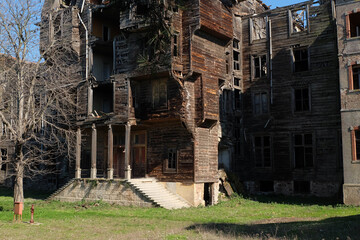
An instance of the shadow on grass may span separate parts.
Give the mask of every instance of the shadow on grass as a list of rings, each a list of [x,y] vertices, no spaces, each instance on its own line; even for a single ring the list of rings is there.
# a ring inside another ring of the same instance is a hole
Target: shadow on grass
[[[24,192],[24,196],[25,198],[29,198],[41,200],[44,200],[51,195],[51,192],[25,189]],[[13,197],[13,189],[9,188],[0,187],[0,196],[9,197]]]
[[[248,237],[258,239],[267,239],[271,238],[307,240],[312,239],[342,239],[353,240],[360,239],[360,234],[359,230],[360,226],[360,215],[356,215],[352,216],[330,218],[318,221],[308,221],[294,218],[276,219],[272,219],[255,222],[251,224],[235,224],[219,223],[197,224],[192,225],[186,228],[188,230],[195,230],[201,233],[207,233],[219,234],[226,237]]]
[[[264,203],[277,203],[281,204],[300,205],[312,205],[327,206],[332,205],[330,206],[335,206],[339,204],[343,204],[341,198],[333,197],[329,198],[325,198],[310,196],[309,197],[303,196],[294,196],[272,195],[251,195],[249,196],[244,196],[244,198]]]

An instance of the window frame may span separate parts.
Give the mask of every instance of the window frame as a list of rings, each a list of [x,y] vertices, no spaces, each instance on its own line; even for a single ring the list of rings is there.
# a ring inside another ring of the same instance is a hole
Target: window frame
[[[268,35],[268,23],[266,19],[266,17],[252,17],[254,18],[249,18],[249,25],[250,33],[249,31],[250,44],[251,44],[255,41],[257,41],[266,40]],[[256,18],[262,18],[264,22],[265,29],[265,37],[263,38],[255,38],[254,35],[255,37],[254,27],[255,27],[254,23],[254,19],[258,19]]]
[[[268,61],[268,55],[266,54],[262,55],[251,55],[251,80],[262,78],[264,78],[268,77],[268,68],[269,70]],[[262,73],[262,62],[263,58],[265,58],[266,70],[263,76]],[[258,60],[259,62],[259,67],[258,65],[259,71],[259,76],[256,76],[256,66],[255,61]]]
[[[307,4],[294,9],[289,9],[288,12],[288,31],[289,37],[290,37],[295,34],[306,33],[310,33],[310,16],[309,11],[310,9],[309,4]],[[302,31],[294,32],[294,25],[293,12],[295,12],[299,11],[302,10],[306,11],[306,23],[307,21],[306,29],[305,29]]]
[[[305,86],[307,87],[299,87],[293,88],[292,100],[293,104],[293,112],[294,114],[303,113],[310,113],[312,110],[311,90],[311,87],[309,86]],[[297,110],[296,105],[297,105],[296,92],[297,90],[301,90],[302,92],[302,98],[301,100],[302,104],[302,108],[301,110]],[[303,90],[304,90],[307,89],[308,93],[308,110],[304,110],[304,99]]]
[[[345,15],[345,33],[346,39],[353,39],[360,38],[360,26],[359,29],[359,35],[357,36],[352,37],[351,34],[351,23],[350,16],[352,15],[359,14],[360,16],[360,10],[353,10],[355,11],[346,12]]]
[[[241,44],[240,40],[236,39],[233,39],[232,44],[232,70],[235,71],[241,71]],[[235,60],[235,54],[237,54],[238,58],[239,59]],[[236,42],[237,46],[236,48],[235,44]],[[238,67],[235,67],[236,66]]]
[[[272,168],[273,164],[273,144],[272,136],[268,134],[260,135],[259,136],[258,134],[253,136],[253,156],[255,167],[256,168],[265,168],[267,169]],[[268,149],[269,151],[269,165],[265,165],[265,149]],[[260,138],[261,144],[261,146],[256,146],[256,138]],[[258,162],[257,155],[257,149],[261,150],[260,151],[261,158]],[[264,144],[265,140],[265,137],[268,138],[269,144],[270,145],[266,146]],[[256,164],[259,162],[260,162],[260,165]]]
[[[174,32],[172,38],[172,46],[171,51],[172,49],[172,56],[176,58],[180,57],[180,36],[179,32]]]
[[[252,101],[253,115],[255,116],[264,115],[266,114],[267,116],[270,112],[269,97],[269,93],[266,91],[263,91],[254,93],[253,92]],[[266,94],[266,99],[267,99],[266,103],[266,107],[267,111],[266,112],[262,111],[264,110],[263,106],[262,95]],[[257,106],[257,105],[255,101],[257,95],[260,95],[259,111],[258,113],[256,112]]]
[[[151,85],[152,101],[152,110],[157,110],[161,111],[164,110],[168,110],[168,79],[166,78],[162,78],[158,79],[155,79],[151,81]],[[160,99],[160,88],[161,84],[165,84],[165,88],[166,92],[165,94],[166,98],[164,102],[165,102],[163,106],[161,106]],[[156,105],[156,101],[154,92],[156,89],[156,87],[159,93],[158,105]]]
[[[164,163],[164,172],[167,173],[176,173],[178,172],[178,168],[179,150],[176,148],[171,147],[167,149],[166,153],[167,153]],[[175,158],[174,162],[172,162],[176,165],[173,167],[169,167],[170,162],[169,157],[172,153]]]
[[[316,155],[315,148],[315,134],[312,132],[306,132],[302,133],[293,133],[292,136],[292,151],[293,163],[293,167],[295,170],[314,169],[315,167],[315,153]],[[296,151],[296,147],[303,147],[303,152],[302,167],[297,167]],[[306,161],[306,148],[308,148],[311,147],[312,153],[311,151],[312,157],[312,164],[311,166],[307,166]],[[302,139],[302,144],[296,144],[296,137],[297,135],[301,135]],[[311,135],[311,144],[306,144],[305,135]]]
[[[357,159],[357,154],[358,150],[356,146],[356,132],[358,131],[360,134],[360,127],[358,126],[354,127],[353,127],[351,131],[351,138],[352,154],[352,163],[360,163],[360,159]],[[359,149],[360,151],[360,147],[359,145]],[[359,140],[360,142],[360,139]],[[360,146],[360,143],[359,144]]]
[[[291,50],[291,54],[290,52],[291,58],[291,63],[292,71],[295,75],[297,73],[309,71],[311,69],[310,66],[310,48],[307,46],[303,46],[305,47],[292,47]],[[306,57],[307,65],[307,69],[303,70],[296,70],[296,63],[299,62],[306,61],[302,59],[300,61],[296,61],[295,56],[295,51],[300,51],[305,50],[306,48],[307,58]]]

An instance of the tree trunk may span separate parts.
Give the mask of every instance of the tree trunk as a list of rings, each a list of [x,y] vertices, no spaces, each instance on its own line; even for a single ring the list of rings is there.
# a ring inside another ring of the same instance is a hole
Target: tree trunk
[[[17,164],[16,174],[15,178],[14,187],[14,202],[24,202],[23,182],[23,178],[24,168],[22,165],[23,164]]]

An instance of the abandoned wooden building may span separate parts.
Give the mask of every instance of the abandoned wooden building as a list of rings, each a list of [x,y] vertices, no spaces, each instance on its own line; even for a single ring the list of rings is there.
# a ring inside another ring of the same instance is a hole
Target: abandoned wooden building
[[[41,30],[41,45],[44,49],[59,38],[71,38],[73,48],[77,55],[81,72],[77,89],[77,142],[74,174],[76,179],[125,179],[131,183],[131,179],[154,179],[190,205],[213,204],[217,202],[219,167],[236,173],[248,192],[269,192],[285,194],[309,194],[319,196],[333,196],[342,193],[343,177],[345,173],[344,203],[360,204],[358,191],[360,184],[357,155],[358,139],[357,101],[359,70],[359,4],[354,1],[311,1],[271,10],[259,0],[190,0],[186,1],[110,0],[74,0],[70,1],[46,0],[42,13],[42,20],[48,26]]]

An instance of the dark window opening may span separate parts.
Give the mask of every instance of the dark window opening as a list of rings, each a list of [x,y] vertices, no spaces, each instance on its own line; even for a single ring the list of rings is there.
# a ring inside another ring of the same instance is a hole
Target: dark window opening
[[[234,93],[235,109],[241,109],[241,95],[240,90],[235,89]]]
[[[210,188],[211,184],[210,186],[210,183],[204,183],[204,196],[205,206],[208,206],[210,203],[211,198],[210,193],[211,193]]]
[[[94,103],[94,113],[97,117],[97,115],[101,116],[104,113],[108,113],[113,112],[113,84],[105,84],[97,87],[93,89]]]
[[[354,13],[349,15],[349,19],[350,23],[349,22],[348,36],[352,38],[353,37],[359,37],[360,35],[360,12],[356,13]]]
[[[352,156],[353,154],[352,159],[354,161],[359,161],[360,159],[360,130],[357,126],[351,133],[352,137]]]
[[[313,138],[312,134],[298,134],[294,135],[294,152],[295,164],[295,168],[309,168],[314,166],[313,159]]]
[[[297,193],[306,194],[310,193],[310,182],[308,181],[294,181],[294,193]]]
[[[103,26],[103,41],[109,41],[110,39],[110,31],[109,27],[105,26]]]
[[[253,105],[254,113],[255,115],[264,114],[268,113],[268,94],[265,92],[261,93],[254,94],[254,103],[253,101],[254,107]]]
[[[7,149],[3,149],[5,148],[1,149],[1,169],[2,171],[6,171],[7,164],[5,163],[4,163],[7,159]]]
[[[234,86],[236,86],[240,87],[240,82],[241,82],[239,78],[234,78]]]
[[[267,66],[266,55],[262,55],[264,56],[257,56],[253,58],[253,65],[254,69],[253,70],[254,78],[258,78],[263,77],[267,75]]]
[[[173,37],[173,56],[178,56],[179,54],[179,38],[178,34],[174,34]]]
[[[295,103],[295,110],[296,112],[301,111],[309,111],[310,109],[310,104],[309,89],[307,88],[303,88],[305,89],[295,89],[295,97],[294,95]]]
[[[271,165],[271,149],[270,136],[259,136],[261,137],[256,137],[254,138],[255,152],[255,163],[256,167],[270,167]]]
[[[141,3],[137,5],[136,10],[136,14],[139,15],[145,15],[147,13],[148,9],[148,5],[143,3],[141,5]]]
[[[260,181],[259,186],[260,184],[260,192],[274,192],[274,182],[272,181]]]
[[[350,66],[350,90],[356,90],[360,89],[360,65],[354,65]]]
[[[305,71],[309,69],[308,50],[307,48],[302,48],[304,49],[293,49],[293,62],[294,72],[298,72]]]
[[[167,168],[167,169],[172,170],[176,170],[177,166],[177,151],[174,149],[169,149],[168,151]]]

